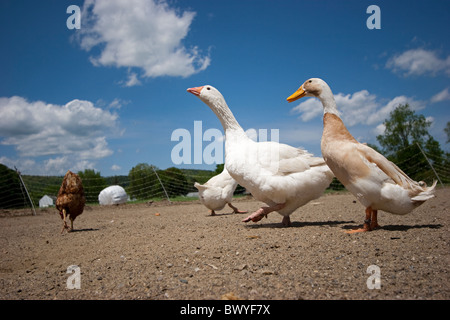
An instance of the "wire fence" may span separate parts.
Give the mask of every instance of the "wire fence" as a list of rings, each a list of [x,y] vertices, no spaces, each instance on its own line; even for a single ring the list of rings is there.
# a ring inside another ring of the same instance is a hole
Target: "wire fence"
[[[204,183],[217,173],[213,171],[171,168],[161,170],[149,165],[134,167],[127,176],[83,178],[83,184],[88,204],[98,204],[98,194],[105,188],[111,185],[120,185],[125,189],[129,197],[129,201],[145,201],[167,199],[180,199],[197,198],[197,190],[194,186],[195,182]],[[23,175],[0,164],[0,209],[30,208],[30,214],[34,211],[34,207],[39,208],[46,204],[41,200],[51,198],[55,204],[57,195],[64,176],[37,176]],[[421,180],[430,185],[435,179],[442,185],[450,183],[450,171],[448,153],[445,157],[435,156],[419,150],[410,158],[397,164],[404,172],[417,181]],[[328,189],[333,191],[346,189],[335,178]],[[235,194],[245,194],[245,189],[238,185]]]

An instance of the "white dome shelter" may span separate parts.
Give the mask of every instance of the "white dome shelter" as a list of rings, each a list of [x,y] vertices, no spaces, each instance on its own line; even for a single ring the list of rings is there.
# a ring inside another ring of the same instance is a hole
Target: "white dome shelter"
[[[49,196],[48,195],[44,195],[39,201],[39,207],[43,208],[51,206],[54,206],[54,200]]]
[[[100,206],[101,205],[110,205],[117,204],[126,203],[128,199],[128,196],[125,191],[122,187],[117,185],[113,185],[106,188],[101,191],[98,197]]]

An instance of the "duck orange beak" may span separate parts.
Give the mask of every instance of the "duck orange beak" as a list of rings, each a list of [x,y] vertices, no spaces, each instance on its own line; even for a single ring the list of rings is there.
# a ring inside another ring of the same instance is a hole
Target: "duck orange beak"
[[[199,87],[188,88],[187,91],[195,95],[199,96],[201,91],[203,88],[203,86]]]
[[[292,102],[297,100],[305,96],[306,94],[306,93],[303,88],[303,86],[302,86],[295,92],[290,96],[287,99],[288,102]]]

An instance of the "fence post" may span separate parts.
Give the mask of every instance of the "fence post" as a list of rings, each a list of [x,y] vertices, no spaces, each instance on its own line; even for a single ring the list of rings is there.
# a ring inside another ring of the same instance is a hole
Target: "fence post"
[[[441,180],[440,179],[439,175],[438,175],[430,161],[418,143],[416,142],[417,145],[425,158],[429,164],[437,178],[440,183],[443,188],[444,186]]]
[[[32,207],[34,217],[35,215],[36,217],[36,212],[34,206],[34,205],[30,196],[27,189],[25,184],[21,176],[21,174],[19,170],[15,167],[13,168],[15,168],[21,182],[25,190]]]
[[[152,165],[152,169],[154,172],[161,185],[166,196],[169,202],[170,203],[171,203],[170,199],[163,184],[156,171],[153,167]]]

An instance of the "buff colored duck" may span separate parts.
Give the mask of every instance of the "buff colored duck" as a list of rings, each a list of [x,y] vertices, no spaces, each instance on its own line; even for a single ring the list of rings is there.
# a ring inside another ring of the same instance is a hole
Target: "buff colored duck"
[[[340,117],[332,91],[326,82],[318,78],[311,78],[303,83],[297,91],[287,98],[288,103],[304,97],[316,97],[321,101],[324,109],[323,124],[323,133],[321,141],[321,149],[324,160],[335,175],[341,182],[359,201],[365,207],[366,218],[362,228],[349,231],[349,233],[369,231],[379,227],[377,219],[377,211],[382,210],[390,213],[402,215],[407,214],[428,200],[434,197],[434,191],[437,180],[429,187],[423,182],[417,182],[408,177],[400,168],[376,151],[365,144],[359,143],[349,132]]]

